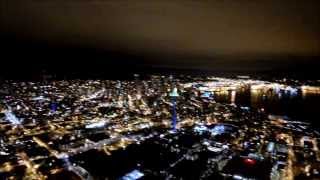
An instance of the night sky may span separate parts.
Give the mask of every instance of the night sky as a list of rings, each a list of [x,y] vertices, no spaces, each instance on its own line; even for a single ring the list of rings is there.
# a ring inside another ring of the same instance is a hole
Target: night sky
[[[134,1],[128,0],[2,0],[2,34],[6,35],[6,47],[5,52],[11,56],[10,61],[16,64],[27,65],[41,68],[50,66],[56,62],[70,71],[76,71],[76,69],[84,66],[101,70],[104,64],[107,69],[114,65],[121,66],[132,66],[145,68],[166,67],[180,69],[196,69],[200,71],[240,71],[244,72],[255,71],[292,71],[313,72],[312,75],[317,75],[315,66],[319,67],[320,45],[320,1],[316,0],[303,1],[299,0],[238,1],[218,0],[204,0],[200,1],[192,0],[166,0],[158,1],[140,0]]]

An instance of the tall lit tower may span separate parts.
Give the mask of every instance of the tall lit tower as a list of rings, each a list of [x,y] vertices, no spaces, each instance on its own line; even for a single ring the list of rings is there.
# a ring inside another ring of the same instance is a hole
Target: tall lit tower
[[[172,128],[174,132],[176,129],[177,116],[176,111],[176,101],[177,97],[179,97],[178,91],[177,88],[173,88],[172,92],[168,95],[171,97],[172,105]]]

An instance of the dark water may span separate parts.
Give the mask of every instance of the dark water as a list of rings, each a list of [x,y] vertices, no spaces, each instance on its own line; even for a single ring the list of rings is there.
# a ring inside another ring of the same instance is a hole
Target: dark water
[[[250,107],[254,109],[259,109],[263,108],[266,113],[271,114],[277,115],[288,116],[292,120],[296,120],[303,121],[311,123],[318,128],[320,127],[319,115],[320,105],[319,107],[320,99],[320,94],[305,94],[300,91],[296,94],[290,94],[282,92],[277,94],[273,92],[252,91],[249,87],[245,89],[237,90],[233,92],[229,91],[224,93],[217,93],[214,95],[217,102],[228,103],[234,103],[241,106],[246,106]]]

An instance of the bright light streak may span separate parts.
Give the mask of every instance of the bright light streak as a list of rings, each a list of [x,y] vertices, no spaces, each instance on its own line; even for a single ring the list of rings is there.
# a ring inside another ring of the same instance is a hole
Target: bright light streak
[[[98,128],[102,127],[107,123],[105,121],[101,121],[99,122],[93,123],[85,126],[85,128],[90,129],[94,128]]]

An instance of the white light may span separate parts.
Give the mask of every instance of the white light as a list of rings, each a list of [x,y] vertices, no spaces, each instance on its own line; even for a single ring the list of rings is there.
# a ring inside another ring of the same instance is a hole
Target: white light
[[[238,175],[234,175],[233,178],[237,180],[242,180],[244,178],[242,176]]]

